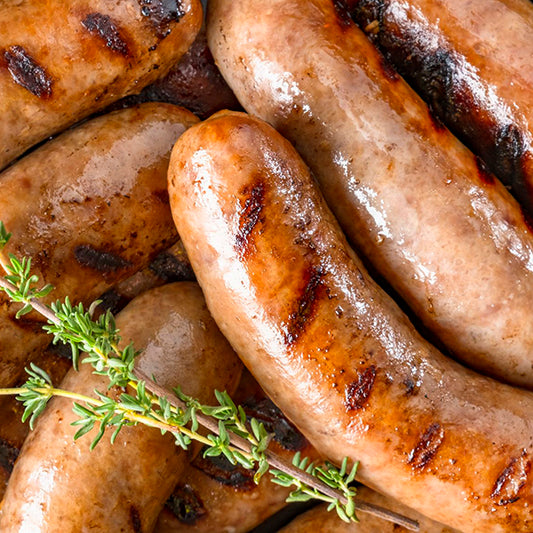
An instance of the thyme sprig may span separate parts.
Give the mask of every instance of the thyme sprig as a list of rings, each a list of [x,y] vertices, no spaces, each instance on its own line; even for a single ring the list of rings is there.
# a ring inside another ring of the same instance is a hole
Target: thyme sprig
[[[205,405],[176,388],[173,396],[135,368],[135,359],[139,354],[131,344],[119,349],[121,339],[113,315],[109,311],[94,319],[95,302],[86,310],[82,304],[72,305],[68,299],[47,306],[37,301],[51,293],[52,285],[38,286],[39,278],[31,273],[31,258],[20,260],[10,253],[6,261],[3,251],[11,236],[0,221],[0,262],[6,274],[0,281],[0,287],[12,301],[22,303],[17,318],[35,309],[49,321],[43,328],[53,336],[53,343],[62,342],[71,346],[74,366],[78,368],[80,353],[85,353],[82,363],[91,364],[96,374],[108,376],[110,388],[115,386],[124,390],[117,399],[95,390],[95,398],[56,388],[47,374],[32,363],[27,371],[29,377],[23,387],[0,390],[0,395],[15,394],[24,406],[23,421],[29,420],[31,429],[53,395],[74,400],[73,409],[78,418],[72,425],[79,426],[74,438],[78,439],[97,426],[98,430],[90,445],[92,450],[102,438],[107,428],[115,428],[110,439],[113,443],[123,427],[144,424],[173,434],[177,445],[185,449],[194,441],[204,444],[204,456],[224,455],[231,464],[239,464],[248,469],[256,469],[254,480],[257,484],[265,473],[269,472],[273,482],[286,487],[295,487],[286,501],[303,501],[318,499],[329,503],[328,510],[335,509],[340,518],[346,521],[357,521],[356,510],[360,509],[396,522],[411,530],[418,530],[418,523],[382,508],[355,499],[356,491],[352,484],[356,475],[358,463],[353,464],[348,472],[348,458],[343,461],[340,469],[328,462],[319,466],[296,453],[292,465],[287,464],[267,448],[271,438],[261,422],[254,418],[248,419],[242,407],[236,405],[226,392],[214,391],[219,405],[211,406]],[[198,432],[200,425],[212,432],[206,436]]]

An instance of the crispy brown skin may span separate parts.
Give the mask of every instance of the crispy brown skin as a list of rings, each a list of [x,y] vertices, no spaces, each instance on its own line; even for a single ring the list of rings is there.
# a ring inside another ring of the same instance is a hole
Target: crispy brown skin
[[[43,283],[50,283],[56,287],[47,300],[63,299],[68,295],[72,301],[90,303],[116,283],[132,275],[177,239],[169,208],[166,187],[166,174],[171,147],[182,132],[198,120],[193,114],[181,108],[165,104],[145,104],[96,119],[66,133],[40,148],[1,174],[2,190],[0,201],[1,219],[13,236],[6,250],[18,257],[31,257],[33,270]],[[50,341],[42,331],[42,318],[35,314],[26,315],[20,321],[14,318],[20,304],[9,304],[6,295],[0,297],[0,383],[6,387],[19,380],[24,365]]]
[[[0,124],[0,169],[31,146],[122,97],[139,91],[157,78],[164,76],[190,46],[201,26],[202,10],[199,0],[125,0],[120,2],[75,0],[49,0],[37,3],[30,0],[4,2],[0,11]]]
[[[346,14],[329,0],[272,0],[267,10],[260,0],[214,0],[210,4],[208,39],[217,64],[246,110],[268,121],[294,144],[315,175],[328,202],[350,239],[428,327],[457,357],[478,370],[515,384],[533,388],[533,336],[529,334],[533,296],[533,235],[519,207],[508,191],[479,165],[477,160],[458,140],[432,118],[426,105],[393,70]]]
[[[174,219],[212,314],[220,328],[266,392],[320,453],[339,463],[344,456],[361,461],[360,481],[451,527],[474,532],[530,531],[533,527],[533,476],[530,469],[533,458],[533,394],[481,377],[445,357],[422,338],[392,300],[374,283],[346,242],[307,169],[291,145],[266,124],[240,113],[219,114],[186,132],[174,147],[169,172],[170,196]]]
[[[314,532],[327,533],[406,533],[408,530],[398,525],[364,513],[358,513],[359,523],[345,523],[338,518],[335,512],[327,512],[327,505],[320,505],[298,517],[285,527],[281,529],[279,533],[310,533]],[[401,514],[419,522],[421,533],[452,533],[456,531],[431,520],[410,509],[363,486],[359,486],[357,492],[359,497],[366,502],[381,506]]]
[[[533,70],[531,66],[533,22],[533,8],[528,0],[439,0],[346,0],[349,10],[362,29],[424,98],[438,117],[477,154],[481,156],[495,174],[505,183],[511,186],[515,194],[531,214],[533,210]]]
[[[12,475],[4,501],[0,526],[3,532],[83,533],[92,531],[146,533],[152,530],[159,512],[188,460],[187,454],[179,451],[170,435],[162,436],[158,430],[142,426],[124,429],[113,446],[109,441],[112,431],[108,431],[96,448],[91,452],[89,447],[94,431],[78,441],[72,441],[76,428],[69,424],[78,417],[72,413],[72,402],[68,399],[54,399],[25,443]],[[195,283],[177,283],[149,291],[132,302],[116,319],[125,341],[132,340],[138,349],[145,349],[137,366],[150,375],[154,374],[161,385],[170,388],[181,385],[185,393],[196,396],[204,403],[214,403],[214,388],[232,391],[239,378],[241,365],[208,313],[201,291]],[[63,388],[92,396],[94,388],[106,390],[106,379],[92,374],[88,365],[82,365],[80,373],[71,370],[62,383]]]

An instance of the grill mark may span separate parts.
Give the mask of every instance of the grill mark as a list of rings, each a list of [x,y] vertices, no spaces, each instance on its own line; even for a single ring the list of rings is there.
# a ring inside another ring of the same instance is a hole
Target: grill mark
[[[358,410],[364,408],[367,403],[374,384],[377,371],[375,365],[371,365],[358,373],[357,379],[346,386],[345,391],[345,402],[344,402],[346,411]]]
[[[190,525],[194,525],[204,516],[208,513],[199,495],[189,485],[185,484],[186,485],[177,485],[165,505],[174,515],[180,522]]]
[[[495,483],[490,497],[494,500],[496,505],[501,506],[507,505],[515,502],[520,498],[518,495],[522,487],[526,484],[531,468],[531,462],[527,457],[525,449],[520,456],[512,458],[508,464],[498,477]]]
[[[256,486],[253,480],[254,472],[246,469],[239,465],[232,465],[223,454],[217,457],[203,457],[204,449],[191,464],[196,468],[204,473],[211,478],[224,485],[229,486],[241,491],[247,491],[251,490]]]
[[[130,518],[132,525],[134,533],[143,533],[139,510],[133,505],[131,505],[130,508]]]
[[[20,449],[9,442],[5,440],[0,438],[0,467],[9,474],[11,474],[14,466],[15,461],[20,453]]]
[[[264,207],[265,193],[265,184],[261,182],[252,187],[246,187],[241,193],[246,196],[239,215],[239,229],[235,238],[237,251],[243,255],[247,254],[252,247],[253,243],[251,237],[253,231],[257,224],[263,221],[261,214]]]
[[[322,279],[325,274],[321,267],[316,267],[312,266],[306,273],[308,280],[303,290],[298,302],[297,310],[289,315],[287,322],[284,325],[284,340],[287,345],[293,345],[304,331],[309,321],[313,316],[315,310],[319,287],[322,285]]]
[[[149,265],[149,269],[159,278],[168,283],[176,281],[193,281],[196,279],[190,263],[187,261],[181,261],[174,255],[168,252],[163,252],[156,257],[153,262]]]
[[[408,458],[408,462],[415,470],[422,470],[431,462],[437,453],[444,439],[445,432],[439,423],[432,423],[424,433],[415,447],[410,451]]]
[[[110,252],[96,249],[90,245],[80,245],[75,248],[74,253],[76,259],[80,265],[85,266],[104,273],[113,272],[120,269],[131,267],[131,263],[118,255]]]
[[[40,66],[36,60],[32,58],[22,46],[15,45],[4,51],[3,56],[13,80],[19,85],[23,87],[37,97],[43,99],[47,99],[51,97],[52,91],[53,80],[42,66]]]
[[[125,56],[129,56],[129,49],[127,44],[124,39],[123,39],[117,26],[109,16],[99,13],[91,13],[82,21],[82,25],[87,29],[89,33],[102,39],[107,47],[111,50]]]
[[[139,0],[142,15],[148,18],[149,21],[156,31],[158,37],[162,39],[169,35],[172,23],[177,23],[185,16],[185,12],[182,7],[180,0]]]

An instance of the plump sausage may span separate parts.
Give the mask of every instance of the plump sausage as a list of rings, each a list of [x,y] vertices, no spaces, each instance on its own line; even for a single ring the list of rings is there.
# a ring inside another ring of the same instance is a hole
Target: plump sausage
[[[77,418],[72,411],[72,400],[63,398],[53,400],[26,441],[15,467],[5,496],[0,523],[1,532],[83,533],[95,531],[108,532],[148,532],[152,530],[157,516],[187,461],[187,454],[179,451],[170,435],[162,436],[159,430],[143,426],[124,428],[113,445],[109,442],[112,431],[108,431],[96,448],[91,453],[89,446],[95,430],[77,441],[72,440],[76,429],[70,423]],[[231,391],[238,382],[241,367],[237,358],[209,315],[200,289],[193,283],[177,283],[152,290],[135,299],[117,318],[117,324],[125,341],[132,340],[138,349],[145,349],[137,365],[145,372],[155,376],[161,385],[170,388],[181,385],[184,391],[207,403],[214,402],[214,388]],[[79,373],[72,369],[62,383],[63,388],[92,396],[94,388],[104,392],[107,387],[107,378],[93,375],[89,365],[82,365]]]
[[[281,529],[279,533],[310,533],[314,532],[327,533],[406,533],[408,530],[401,526],[367,514],[360,513],[358,517],[360,521],[358,524],[341,522],[334,512],[327,512],[327,505],[320,505],[298,517],[285,527]],[[387,508],[419,522],[421,533],[454,533],[454,530],[430,520],[410,509],[361,485],[358,489],[358,497],[367,502]]]
[[[516,202],[463,145],[432,118],[426,105],[389,67],[361,31],[329,0],[272,0],[267,7],[259,0],[212,0],[207,38],[218,66],[246,110],[268,121],[294,144],[320,182],[326,199],[349,237],[443,343],[468,364],[484,372],[516,384],[533,387],[533,337],[529,333],[533,287],[533,237]]]
[[[170,196],[174,219],[212,314],[227,339],[266,392],[320,453],[339,463],[344,456],[361,461],[359,480],[428,516],[466,532],[532,531],[533,477],[530,470],[533,458],[533,394],[476,374],[445,357],[422,338],[392,300],[375,284],[349,246],[315,185],[309,171],[292,146],[267,124],[242,114],[219,114],[184,133],[173,150],[169,170]]]
[[[48,301],[69,297],[74,301],[89,303],[119,281],[132,275],[177,239],[168,204],[166,176],[170,151],[175,141],[183,131],[198,120],[193,114],[183,109],[166,104],[147,104],[115,113],[91,121],[43,146],[1,174],[0,218],[14,235],[5,252],[14,253],[18,257],[32,257],[32,267],[43,283],[51,283],[56,287]],[[0,384],[10,386],[17,380],[25,363],[49,342],[48,336],[42,332],[42,318],[30,314],[17,321],[14,315],[20,306],[9,304],[6,296],[2,294],[0,316]]]
[[[225,531],[233,533],[244,533],[250,531],[286,505],[285,501],[291,489],[272,483],[269,475],[265,475],[257,486],[253,480],[253,472],[231,464],[222,456],[213,458],[198,456],[185,470],[160,516],[154,531],[158,533],[209,533],[215,531]],[[268,447],[275,453],[290,463],[294,454],[298,451],[312,460],[319,458],[307,441],[266,396],[257,383],[248,372],[243,372],[239,386],[233,397],[234,401],[243,406],[247,414],[263,422],[268,432],[274,435]]]
[[[438,117],[464,142],[485,161],[494,173],[505,183],[511,186],[515,194],[531,214],[533,210],[533,71],[531,67],[533,22],[533,7],[528,0],[445,0],[437,3],[430,0],[345,0],[351,14],[365,32],[423,97]]]
[[[190,46],[201,26],[202,10],[199,0],[126,0],[118,2],[77,0],[50,0],[45,5],[28,0],[2,3],[0,17],[0,169],[34,144],[128,94],[139,92],[142,88],[165,74]]]

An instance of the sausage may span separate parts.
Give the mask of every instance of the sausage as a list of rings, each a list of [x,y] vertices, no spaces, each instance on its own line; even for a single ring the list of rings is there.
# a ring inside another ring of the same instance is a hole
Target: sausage
[[[533,457],[533,394],[478,375],[446,357],[422,338],[389,296],[377,286],[349,246],[314,183],[310,173],[292,146],[268,125],[241,113],[219,114],[187,131],[174,146],[169,169],[169,192],[174,219],[211,312],[220,329],[267,394],[322,455],[339,464],[346,455],[351,461],[360,460],[359,481],[436,520],[466,532],[532,531],[533,479],[531,468]]]
[[[2,117],[0,128],[0,169],[33,145],[126,95],[139,92],[142,88],[165,74],[189,48],[200,28],[202,20],[202,9],[199,0],[127,0],[119,2],[70,0],[52,0],[43,5],[27,0],[3,3],[0,13],[0,113]]]
[[[147,265],[154,256],[177,240],[168,203],[166,176],[170,151],[177,137],[198,119],[193,114],[183,109],[166,104],[145,104],[139,107],[114,113],[91,121],[43,146],[0,174],[2,193],[0,200],[1,219],[13,236],[5,251],[20,257],[31,257],[33,270],[43,283],[50,283],[57,288],[49,296],[47,302],[63,299],[68,295],[74,302],[81,301],[88,304],[115,284]],[[43,319],[35,314],[25,315],[20,321],[14,317],[21,304],[9,304],[6,295],[0,295],[0,384],[11,387],[22,371],[23,365],[49,343],[49,337],[42,331]]]
[[[433,112],[468,146],[483,159],[498,178],[511,187],[514,193],[531,215],[533,211],[533,73],[530,60],[533,50],[531,35],[533,31],[533,8],[528,0],[475,0],[467,2],[459,0],[446,0],[436,3],[429,0],[345,0],[350,12],[358,24],[430,106]]]
[[[210,3],[208,42],[221,71],[247,111],[268,121],[293,143],[320,182],[325,197],[351,241],[408,304],[417,316],[456,356],[478,370],[509,382],[533,388],[533,337],[529,333],[533,287],[533,236],[517,203],[468,150],[434,120],[424,103],[389,66],[347,15],[329,0],[272,0],[267,10],[259,0],[240,1],[214,0]]]
[[[91,453],[89,446],[95,431],[76,441],[72,440],[77,428],[70,425],[77,418],[72,411],[72,400],[54,398],[24,445],[10,480],[1,513],[0,527],[3,532],[83,533],[91,531],[128,532],[151,532],[157,516],[187,461],[187,454],[179,450],[170,434],[163,436],[159,430],[142,426],[124,428],[113,445],[109,440],[113,430],[108,430],[101,441]],[[195,283],[178,283],[151,290],[132,301],[116,319],[125,343],[132,340],[137,348],[145,350],[136,367],[155,376],[161,385],[170,388],[181,385],[185,393],[198,397],[202,402],[214,403],[214,388],[231,391],[238,382],[241,365],[209,315],[200,290]],[[62,383],[63,388],[92,396],[94,389],[106,391],[108,378],[92,374],[90,365],[82,365],[79,373],[72,369]]]
[[[341,522],[337,517],[335,512],[327,511],[327,505],[320,505],[299,516],[288,525],[280,530],[280,533],[307,533],[311,532],[332,533],[404,533],[409,531],[401,526],[367,514],[362,513],[358,515],[360,522],[356,524]],[[359,486],[357,491],[360,498],[367,502],[387,508],[419,522],[421,533],[454,533],[454,530],[433,521],[363,486]]]
[[[291,490],[271,482],[267,473],[257,486],[253,480],[253,472],[230,464],[223,456],[211,458],[198,456],[187,466],[159,518],[155,529],[155,533],[173,533],[227,531],[233,533],[244,533],[250,531],[286,505],[285,501]],[[269,445],[269,449],[290,463],[294,454],[298,451],[313,460],[319,457],[306,440],[265,395],[257,383],[248,372],[243,372],[239,386],[233,398],[236,403],[243,406],[247,414],[263,422],[268,432],[275,435]]]

